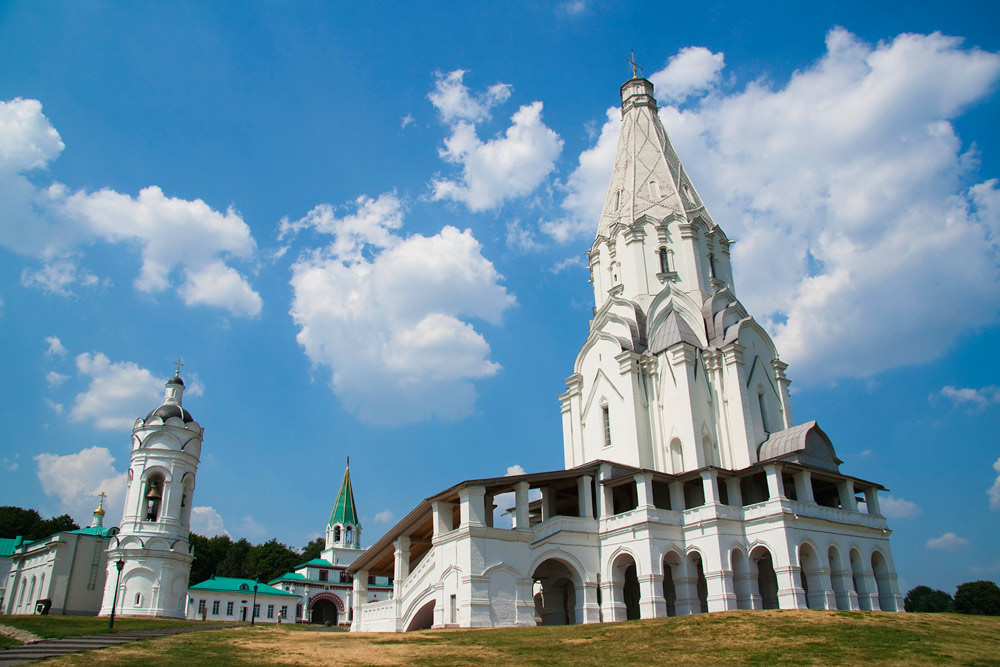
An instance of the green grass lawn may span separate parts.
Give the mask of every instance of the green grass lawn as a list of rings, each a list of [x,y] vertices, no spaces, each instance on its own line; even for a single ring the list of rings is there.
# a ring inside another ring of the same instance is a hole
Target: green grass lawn
[[[131,644],[81,655],[60,657],[46,664],[60,666],[142,664],[146,667],[175,667],[179,664],[219,667],[251,665],[440,665],[481,663],[485,665],[629,665],[633,664],[734,665],[949,665],[1000,666],[1000,618],[942,614],[899,614],[799,611],[768,611],[764,612],[728,612],[687,617],[580,626],[477,630],[433,630],[404,634],[355,634],[301,631],[295,627],[266,625],[183,635]]]
[[[141,630],[146,630],[202,624],[206,626],[216,626],[222,624],[187,620],[126,618],[116,618],[113,631],[108,628],[109,619],[105,617],[48,615],[0,615],[0,625],[5,625],[30,632],[42,638],[53,638]],[[0,636],[0,640],[9,638]],[[6,646],[0,643],[0,648]]]

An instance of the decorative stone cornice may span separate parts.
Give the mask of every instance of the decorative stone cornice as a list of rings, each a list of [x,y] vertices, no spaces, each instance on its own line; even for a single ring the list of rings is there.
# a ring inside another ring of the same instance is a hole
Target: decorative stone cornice
[[[739,365],[743,365],[744,361],[743,357],[744,347],[734,342],[721,349],[723,355],[724,361],[727,366]]]
[[[623,235],[627,246],[633,243],[643,241],[646,235],[645,230],[640,227],[633,227],[626,230]]]

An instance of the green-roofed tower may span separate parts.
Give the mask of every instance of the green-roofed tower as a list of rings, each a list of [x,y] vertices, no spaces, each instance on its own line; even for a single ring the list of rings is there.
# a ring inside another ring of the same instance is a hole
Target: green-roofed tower
[[[324,553],[341,549],[360,550],[361,546],[360,536],[361,528],[357,513],[350,475],[349,457],[344,475],[332,513],[326,529],[325,543],[326,549]],[[331,553],[335,558],[336,554]]]

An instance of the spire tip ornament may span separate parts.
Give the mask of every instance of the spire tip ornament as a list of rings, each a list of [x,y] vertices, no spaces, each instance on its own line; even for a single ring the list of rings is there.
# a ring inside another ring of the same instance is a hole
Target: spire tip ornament
[[[642,71],[642,67],[637,64],[635,60],[634,49],[631,52],[631,58],[625,58],[631,67],[633,75],[633,78],[640,78],[638,73]]]

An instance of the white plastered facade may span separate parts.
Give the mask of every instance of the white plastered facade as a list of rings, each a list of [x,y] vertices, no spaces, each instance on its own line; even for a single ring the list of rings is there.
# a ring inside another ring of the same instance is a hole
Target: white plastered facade
[[[588,254],[595,299],[594,318],[562,397],[565,470],[463,482],[422,502],[348,569],[354,576],[354,631],[395,631],[432,627],[488,627],[601,622],[738,609],[787,608],[902,611],[886,520],[878,509],[879,484],[843,474],[831,441],[815,422],[794,425],[785,369],[770,338],[737,299],[730,262],[730,241],[706,209],[661,126],[651,82],[635,77],[622,86],[622,126],[614,169],[595,240]],[[371,574],[394,575],[394,596],[386,601],[372,601],[364,583]],[[493,526],[494,501],[500,495],[513,502],[513,528]]]

